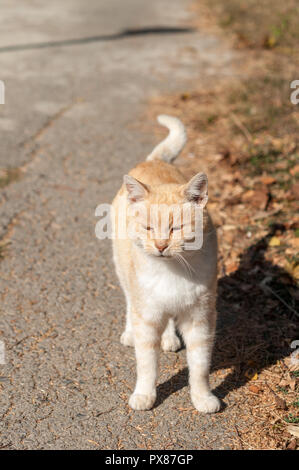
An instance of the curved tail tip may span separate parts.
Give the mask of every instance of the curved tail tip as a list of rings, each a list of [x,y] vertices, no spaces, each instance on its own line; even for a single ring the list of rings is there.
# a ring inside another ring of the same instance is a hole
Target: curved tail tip
[[[187,138],[185,127],[181,120],[177,117],[171,116],[165,114],[157,115],[157,121],[162,125],[168,128],[169,132],[168,136],[159,144],[155,147],[151,154],[147,158],[147,160],[151,160],[158,159],[171,163],[178,155],[180,153],[186,142]]]
[[[165,114],[161,114],[157,116],[157,120],[160,124],[164,125],[164,124],[167,120],[168,122],[170,121],[180,123],[182,125],[183,125],[182,121],[178,118],[177,117]]]

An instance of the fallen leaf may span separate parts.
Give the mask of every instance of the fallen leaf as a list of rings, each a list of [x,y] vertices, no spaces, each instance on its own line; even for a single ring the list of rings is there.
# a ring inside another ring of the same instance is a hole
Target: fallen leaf
[[[181,94],[181,99],[184,101],[188,101],[186,100],[190,99],[191,95],[189,92],[186,92]]]
[[[252,384],[249,386],[249,390],[253,393],[257,394],[262,390],[256,385]]]
[[[289,385],[289,380],[283,379],[279,382],[279,386],[284,387],[290,386]]]
[[[284,170],[287,169],[288,165],[288,161],[279,161],[281,162],[277,162],[275,166],[276,168],[280,170]]]
[[[247,201],[251,199],[254,195],[254,191],[253,190],[250,190],[246,191],[244,194],[243,192],[242,199],[243,201]]]
[[[279,409],[286,410],[287,408],[287,406],[285,400],[284,400],[275,394],[275,403],[277,408]]]
[[[270,176],[264,175],[262,176],[261,176],[260,180],[263,184],[268,185],[273,184],[276,180],[276,179]]]
[[[290,424],[287,426],[287,430],[290,434],[294,435],[294,436],[299,438],[299,425],[294,424]]]
[[[295,266],[297,265],[294,263],[292,263],[286,262],[285,267],[286,271],[296,280],[299,279],[299,265]]]
[[[291,195],[294,199],[298,200],[299,198],[299,183],[297,183],[293,185],[290,190]]]
[[[226,224],[222,226],[222,229],[225,231],[233,230],[237,227],[234,225],[232,225]]]
[[[251,369],[248,369],[245,373],[244,375],[250,380],[257,380],[258,378],[258,373]]]
[[[295,391],[296,387],[296,379],[292,379],[291,381],[290,379],[289,385],[291,390],[294,391]]]
[[[266,208],[268,200],[268,190],[266,186],[262,188],[254,190],[249,190],[245,192],[242,196],[242,202],[246,202],[250,204],[254,207],[258,209],[263,210]]]
[[[288,228],[290,228],[295,230],[299,228],[299,220],[296,220],[296,217],[295,220],[290,221],[286,226]]]
[[[241,171],[235,171],[234,174],[234,179],[238,181],[241,181],[242,180],[242,176],[240,172]]]
[[[231,165],[233,166],[238,161],[239,157],[236,153],[231,153],[229,156],[229,160]]]
[[[233,272],[237,271],[238,267],[238,264],[233,262],[234,263],[230,263],[226,265],[226,273],[229,274],[233,273]]]
[[[280,246],[280,239],[277,237],[273,236],[270,240],[269,242],[269,246],[273,247],[278,246]]]
[[[293,438],[288,445],[287,444],[286,450],[296,450],[297,446],[297,442],[296,438]]]
[[[293,176],[298,173],[299,173],[299,164],[296,165],[292,168],[290,170],[291,175]]]
[[[263,41],[263,46],[266,48],[270,49],[276,46],[277,42],[277,40],[275,36],[270,34],[271,35],[266,35]]]
[[[289,240],[289,243],[295,248],[299,248],[299,238],[293,238]]]

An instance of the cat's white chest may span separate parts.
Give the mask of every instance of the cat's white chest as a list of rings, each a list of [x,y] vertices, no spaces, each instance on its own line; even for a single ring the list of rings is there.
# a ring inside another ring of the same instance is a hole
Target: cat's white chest
[[[138,281],[142,287],[146,292],[151,304],[156,305],[156,307],[174,315],[179,312],[195,304],[205,288],[197,281],[191,278],[187,273],[183,274],[181,269],[175,270],[169,268],[168,261],[156,263],[156,259],[144,265],[138,277]]]

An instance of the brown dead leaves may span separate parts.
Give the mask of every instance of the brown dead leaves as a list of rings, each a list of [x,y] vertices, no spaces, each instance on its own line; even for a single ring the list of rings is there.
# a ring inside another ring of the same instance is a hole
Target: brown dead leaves
[[[245,192],[242,196],[242,201],[252,207],[261,210],[265,210],[267,206],[269,198],[269,194],[268,190],[266,186],[263,186],[256,189],[252,189]]]

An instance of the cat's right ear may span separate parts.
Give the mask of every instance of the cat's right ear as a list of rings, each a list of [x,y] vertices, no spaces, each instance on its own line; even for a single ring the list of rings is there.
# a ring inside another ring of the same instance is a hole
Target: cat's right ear
[[[193,177],[185,187],[185,197],[187,201],[192,202],[203,208],[206,204],[208,200],[208,180],[206,174],[202,173],[198,173]]]
[[[127,190],[128,195],[128,199],[130,203],[138,202],[144,200],[144,199],[148,193],[148,187],[133,177],[129,175],[125,175],[123,179]]]

